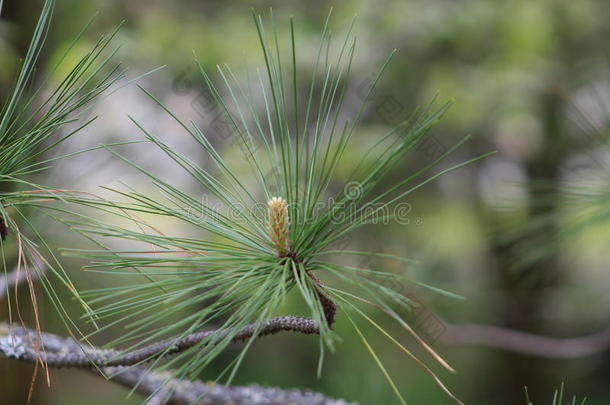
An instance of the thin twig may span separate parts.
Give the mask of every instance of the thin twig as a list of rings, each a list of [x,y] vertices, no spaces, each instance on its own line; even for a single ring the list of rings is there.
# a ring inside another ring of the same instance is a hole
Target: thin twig
[[[445,324],[446,330],[439,340],[446,344],[464,346],[464,345],[483,346],[545,358],[558,359],[575,359],[594,355],[610,350],[610,327],[599,332],[583,336],[568,338],[557,338],[533,334],[496,326],[469,324]]]
[[[41,276],[46,270],[46,266],[42,265],[37,271],[32,271],[28,268],[24,267],[20,268],[16,268],[9,273],[5,274],[0,270],[0,300],[4,299],[6,295],[9,288],[27,281],[28,273],[31,277],[33,281]]]
[[[329,327],[332,328],[336,319],[337,306],[335,302],[325,293],[321,289],[324,285],[311,271],[307,271],[307,275],[318,285],[316,289],[317,296],[319,300],[323,310],[326,321]]]
[[[348,405],[346,401],[327,398],[322,394],[306,390],[291,389],[287,390],[270,387],[262,387],[257,385],[229,387],[217,384],[209,384],[198,381],[183,380],[172,378],[170,374],[153,372],[143,366],[121,367],[104,367],[99,370],[79,362],[69,365],[86,368],[91,372],[99,375],[101,371],[104,375],[113,376],[111,380],[152,398],[149,404],[168,405],[263,405],[282,404],[305,405]],[[9,328],[7,324],[0,324],[0,353],[7,357],[30,362],[36,361],[37,351],[32,345],[31,337],[37,332],[25,328],[13,327]],[[75,359],[83,358],[85,352],[90,355],[110,352],[99,348],[91,347],[86,349],[74,339],[43,332],[42,337],[49,367],[66,367],[67,354],[73,354]],[[308,331],[301,327],[314,328],[313,321],[306,318],[286,317],[277,317],[269,320],[265,328],[268,334],[283,330]],[[247,327],[241,330],[240,339],[246,339],[252,336],[252,328],[248,332]],[[290,329],[282,329],[294,321]]]

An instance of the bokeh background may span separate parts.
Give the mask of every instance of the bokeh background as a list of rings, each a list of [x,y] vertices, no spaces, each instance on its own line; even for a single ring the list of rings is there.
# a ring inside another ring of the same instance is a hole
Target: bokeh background
[[[300,69],[311,69],[324,20],[333,6],[331,25],[340,37],[356,14],[358,45],[351,79],[355,89],[347,103],[350,109],[358,107],[358,85],[366,82],[393,49],[398,49],[358,131],[362,146],[435,97],[439,103],[454,97],[456,102],[426,142],[393,173],[395,180],[435,158],[469,133],[473,137],[441,167],[497,149],[498,153],[423,187],[407,199],[411,207],[408,224],[370,225],[348,242],[355,246],[419,259],[422,265],[404,270],[389,263],[376,263],[393,271],[410,271],[413,278],[465,296],[461,301],[410,286],[407,291],[421,302],[421,313],[412,319],[418,330],[458,371],[455,376],[439,371],[446,384],[468,404],[522,405],[526,385],[535,404],[551,404],[553,391],[565,381],[567,393],[587,398],[590,405],[610,404],[610,350],[572,358],[538,356],[479,345],[450,344],[451,325],[469,323],[498,326],[557,338],[590,335],[610,325],[609,227],[603,221],[605,214],[572,232],[565,224],[565,189],[593,180],[601,192],[608,183],[608,153],[605,141],[610,115],[610,66],[607,53],[610,42],[610,3],[603,0],[493,0],[267,1],[60,0],[37,74],[43,77],[88,20],[99,13],[76,47],[76,56],[90,47],[99,36],[125,21],[115,42],[121,45],[117,57],[133,77],[164,64],[165,68],[138,81],[185,119],[192,119],[204,128],[213,128],[214,113],[206,108],[202,81],[193,63],[193,51],[208,70],[226,62],[241,74],[261,65],[250,7],[265,15],[272,6],[287,51],[290,15],[295,17]],[[259,341],[251,351],[236,383],[308,388],[365,404],[397,404],[385,379],[351,328],[340,319],[337,328],[344,340],[328,359],[322,378],[316,378],[317,340],[284,333]],[[180,151],[205,160],[185,134],[134,85],[126,86],[102,101],[91,114],[99,115],[97,122],[61,149],[65,153],[108,142],[143,139],[126,115],[131,114]],[[101,193],[99,186],[125,184],[154,192],[149,183],[105,151],[61,161],[41,183]],[[80,371],[52,370],[50,388],[39,376],[31,404],[138,404],[142,399],[136,395],[126,399],[127,390]],[[0,24],[0,100],[4,101],[42,4],[33,0],[6,0]],[[447,404],[451,402],[425,373],[370,329],[370,338],[410,404]],[[33,367],[3,358],[0,362],[0,404],[25,404]],[[126,154],[194,193],[202,192],[152,146],[143,144],[124,149]],[[66,257],[66,264],[78,285],[95,288],[116,281],[79,271],[83,263]],[[46,224],[47,236],[56,248],[80,246],[81,241],[58,225]],[[246,166],[230,137],[217,136],[214,141],[236,166]],[[62,331],[51,310],[43,310],[44,329]],[[403,332],[395,330],[402,342],[426,357]],[[230,352],[201,379],[213,379]],[[348,152],[355,160],[362,151],[356,147]],[[298,84],[307,95],[307,81]],[[63,64],[50,81],[61,76]]]

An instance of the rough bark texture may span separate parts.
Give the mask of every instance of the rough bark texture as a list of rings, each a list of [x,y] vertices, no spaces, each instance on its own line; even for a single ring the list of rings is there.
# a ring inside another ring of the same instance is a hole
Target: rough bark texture
[[[170,339],[149,345],[140,349],[124,353],[114,350],[103,349],[85,345],[77,346],[78,350],[64,350],[60,347],[52,346],[57,343],[57,336],[43,333],[43,341],[45,350],[38,353],[27,349],[26,343],[38,341],[35,335],[30,335],[28,329],[18,328],[11,328],[11,337],[15,342],[23,343],[13,348],[5,342],[0,344],[0,351],[10,358],[13,352],[22,360],[35,361],[39,358],[51,367],[56,368],[76,367],[82,368],[130,366],[180,352],[199,344],[205,344],[205,340],[214,335],[229,333],[224,329],[198,332],[190,334],[178,339]],[[307,334],[318,334],[319,330],[313,319],[289,316],[279,316],[271,318],[264,322],[259,332],[258,337],[269,335],[282,331],[292,331]],[[234,342],[247,340],[253,336],[257,324],[249,324],[237,332]]]
[[[28,329],[0,324],[0,353],[7,357],[24,361],[35,362],[39,355],[51,368],[66,367],[78,367],[85,368],[92,373],[105,375],[113,381],[130,388],[135,388],[137,392],[149,397],[148,405],[243,405],[349,405],[345,401],[328,398],[323,394],[306,390],[263,387],[257,385],[232,387],[198,381],[181,380],[173,378],[167,373],[156,373],[143,366],[92,367],[92,362],[99,365],[104,361],[117,355],[117,352],[106,350],[91,346],[85,347],[71,338],[45,333],[41,334],[44,350],[36,347],[37,337],[36,332]],[[317,329],[313,321],[307,318],[289,317],[278,317],[269,319],[263,329],[267,335],[284,330],[290,330],[305,333],[316,333]],[[241,330],[237,340],[247,339],[252,336],[254,326],[250,325]],[[172,342],[160,342],[157,347],[148,347],[154,355],[162,345],[165,349]],[[182,343],[188,345],[193,340],[204,335],[216,332],[223,333],[222,331],[201,332],[201,336],[189,335],[191,340]]]

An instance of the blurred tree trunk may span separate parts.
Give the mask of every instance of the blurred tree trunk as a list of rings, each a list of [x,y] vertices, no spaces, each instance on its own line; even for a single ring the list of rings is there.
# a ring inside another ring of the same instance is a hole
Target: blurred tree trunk
[[[528,186],[530,205],[528,216],[530,220],[546,215],[552,216],[557,211],[558,195],[550,186],[544,198],[554,204],[539,204],[540,190],[537,184],[558,185],[560,167],[566,157],[574,152],[575,145],[569,143],[565,132],[566,124],[565,112],[568,101],[557,86],[569,87],[580,72],[575,67],[578,55],[582,53],[580,38],[574,38],[569,29],[569,25],[561,7],[554,7],[549,10],[553,17],[555,40],[557,44],[556,69],[562,69],[552,72],[538,102],[544,140],[540,153],[528,161],[525,168],[530,180]],[[545,303],[549,301],[549,294],[564,282],[564,275],[554,256],[550,256],[524,268],[514,269],[515,250],[495,240],[492,247],[498,263],[499,276],[497,280],[498,287],[505,295],[498,317],[503,326],[532,333],[552,334],[553,328],[545,321],[543,311]],[[503,398],[506,404],[524,404],[524,386],[526,384],[533,402],[548,401],[566,376],[554,375],[548,371],[555,369],[558,361],[531,357],[513,353],[502,352],[498,355],[497,374],[490,374],[487,383],[489,393],[498,398]],[[532,241],[539,241],[547,247],[555,242],[554,236],[557,232],[557,224],[551,221],[531,235]]]

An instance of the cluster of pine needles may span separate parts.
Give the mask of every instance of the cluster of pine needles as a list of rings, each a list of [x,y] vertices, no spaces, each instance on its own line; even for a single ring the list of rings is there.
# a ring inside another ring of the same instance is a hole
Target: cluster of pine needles
[[[0,242],[4,275],[10,270],[8,262],[17,262],[17,271],[25,271],[35,312],[38,313],[32,279],[36,279],[42,286],[51,304],[62,317],[67,326],[73,326],[55,289],[57,282],[66,288],[86,306],[67,274],[45,240],[37,230],[31,215],[31,209],[47,195],[54,192],[35,182],[36,177],[53,165],[55,161],[67,156],[49,157],[49,151],[87,127],[95,118],[85,119],[87,111],[98,98],[124,76],[123,68],[111,62],[116,51],[108,48],[116,33],[104,36],[57,82],[55,77],[59,67],[64,67],[75,46],[84,34],[89,24],[78,34],[45,79],[35,78],[37,62],[48,34],[55,2],[46,0],[26,54],[20,65],[11,90],[0,112]],[[9,299],[9,318],[12,318],[11,300]],[[0,0],[0,13],[4,4]],[[6,291],[9,298],[13,291]]]
[[[88,114],[95,102],[126,77],[125,70],[113,60],[118,49],[111,45],[119,29],[100,37],[84,55],[76,57],[76,64],[70,65],[78,46],[94,19],[84,26],[44,77],[37,77],[37,64],[48,36],[55,6],[55,0],[45,0],[25,56],[21,60],[11,87],[0,112],[0,254],[4,276],[8,277],[10,271],[16,272],[16,279],[26,279],[39,340],[41,335],[40,305],[51,305],[71,334],[79,328],[69,314],[64,295],[58,290],[65,289],[77,300],[88,314],[90,310],[50,245],[36,226],[36,207],[47,201],[61,199],[62,190],[54,190],[36,182],[59,160],[85,151],[60,156],[52,152],[56,147],[87,128],[96,119]],[[24,323],[18,299],[18,288],[12,289],[7,285],[3,295],[7,297],[9,323],[16,317]],[[41,285],[46,297],[44,304],[38,299],[37,285]],[[42,343],[38,341],[36,346],[43,350]],[[0,16],[4,5],[0,0]],[[59,71],[68,71],[63,76]]]

